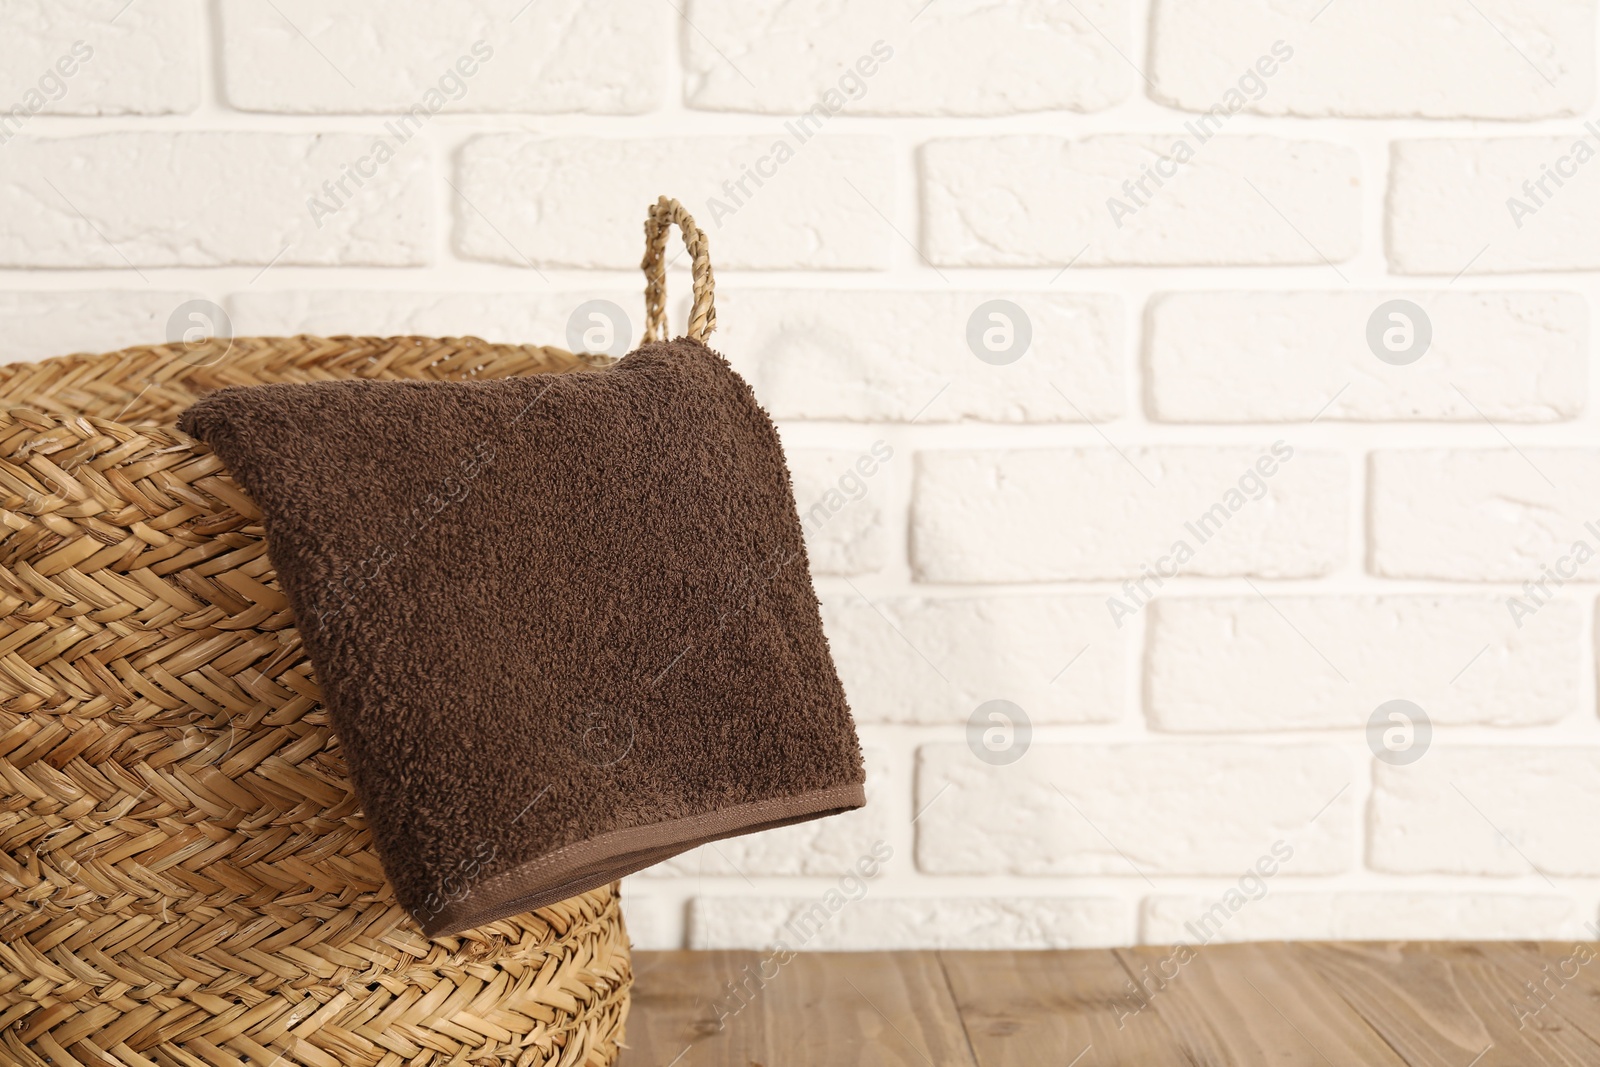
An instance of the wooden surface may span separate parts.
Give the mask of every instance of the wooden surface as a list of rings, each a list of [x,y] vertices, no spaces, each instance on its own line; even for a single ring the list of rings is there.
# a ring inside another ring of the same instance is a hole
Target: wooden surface
[[[636,985],[621,1067],[782,1067],[896,1065],[943,1067],[1235,1067],[1310,1065],[1318,1067],[1600,1067],[1600,943],[1279,943],[1052,952],[940,952],[797,955],[784,961],[758,952],[640,952],[635,956]]]

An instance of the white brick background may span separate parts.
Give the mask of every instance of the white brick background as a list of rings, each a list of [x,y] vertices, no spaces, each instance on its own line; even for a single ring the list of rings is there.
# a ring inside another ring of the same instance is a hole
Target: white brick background
[[[1600,255],[1600,116],[1595,102],[1596,0],[1014,0],[786,0],[406,0],[376,9],[347,0],[14,0],[0,13],[0,355],[15,360],[164,340],[174,308],[199,296],[225,306],[238,333],[474,333],[496,340],[564,344],[572,311],[591,297],[619,303],[638,338],[640,222],[658,192],[681,197],[711,234],[724,348],[781,423],[803,511],[829,500],[810,530],[823,611],[868,752],[871,805],[858,814],[704,848],[628,881],[628,917],[640,945],[757,946],[832,890],[857,895],[850,869],[880,841],[893,856],[812,947],[1040,947],[1185,940],[1231,889],[1247,892],[1214,937],[1559,937],[1600,918],[1600,763],[1595,620],[1600,550],[1600,427],[1589,370]],[[1375,760],[1364,727],[1380,703],[1413,700],[1432,719],[1431,747],[1406,766]],[[996,698],[1015,702],[1032,721],[1027,751],[1008,765],[981,761],[966,741],[969,715]],[[1424,308],[1432,344],[1413,364],[1381,361],[1366,340],[1373,311],[1398,298]],[[987,362],[968,344],[974,312],[993,299],[1021,307],[1032,341],[1014,363]],[[1210,511],[1222,525],[1202,540],[1188,526]],[[1273,855],[1271,878],[1244,876]]]

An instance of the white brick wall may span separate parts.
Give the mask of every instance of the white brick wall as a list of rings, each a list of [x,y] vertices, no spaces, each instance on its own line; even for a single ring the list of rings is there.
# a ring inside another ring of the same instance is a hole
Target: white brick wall
[[[1348,261],[1359,249],[1360,162],[1354,150],[1325,142],[1212,134],[1209,140],[1182,128],[1170,134],[1104,135],[1073,141],[1038,135],[934,140],[921,153],[923,232],[929,258],[941,266],[1061,266],[1075,261],[1084,265],[1208,265],[1304,264]]]
[[[1291,53],[1272,74],[1245,83],[1249,109],[1272,115],[1524,119],[1577,114],[1589,105],[1594,83],[1594,5],[1583,0],[1562,0],[1531,4],[1508,0],[1476,0],[1466,12],[1452,0],[1410,0],[1398,5],[1381,0],[1351,0],[1323,9],[1323,0],[1305,5],[1264,3],[1260,0],[1217,0],[1201,5],[1175,0],[1157,0],[1151,25],[1153,97],[1176,107],[1203,112],[1218,102],[1219,88],[1234,83],[1280,40]]]
[[[27,114],[74,115],[138,114],[151,115],[191,112],[199,103],[201,71],[207,58],[201,48],[201,0],[171,0],[158,4],[128,5],[126,9],[92,3],[62,3],[49,0],[12,0],[0,7],[0,70],[7,74],[0,110],[9,111],[19,104]],[[0,133],[17,133],[16,121],[0,128]]]
[[[1590,125],[1559,136],[1402,140],[1393,144],[1389,187],[1388,256],[1395,273],[1455,276],[1462,273],[1505,273],[1595,269],[1600,266],[1600,167],[1586,166],[1600,150],[1600,122],[1590,119]]]
[[[432,88],[444,93],[452,111],[644,113],[663,102],[666,68],[661,39],[673,32],[670,8],[650,0],[613,0],[601,5],[578,0],[540,0],[538,11],[499,7],[467,0],[405,0],[384,5],[381,22],[368,5],[342,0],[222,0],[222,67],[227,101],[249,111],[304,113],[406,112]]]
[[[568,326],[581,306],[592,300],[608,300],[623,313],[613,326],[637,343],[644,327],[637,294],[618,285],[563,292],[461,292],[339,289],[243,291],[230,294],[225,302],[236,336],[291,334],[295,333],[372,335],[477,336],[492,342],[568,346]],[[671,308],[681,323],[682,312],[675,304]]]
[[[889,951],[915,949],[1056,949],[1112,946],[1130,943],[1135,937],[1133,918],[1125,902],[1110,897],[1063,899],[1010,895],[1001,897],[895,898],[864,897],[847,904],[804,945],[808,951]],[[815,904],[809,898],[699,897],[690,906],[688,945],[698,949],[763,949],[779,941]]]
[[[1411,699],[1439,723],[1523,726],[1552,723],[1579,712],[1585,659],[1582,617],[1575,603],[1556,601],[1543,611],[1538,627],[1517,628],[1502,599],[1487,596],[1413,595],[1380,597],[1170,597],[1155,603],[1148,631],[1147,706],[1152,726],[1174,732],[1221,732],[1362,727],[1374,708],[1392,697]],[[1470,671],[1470,684],[1455,685]]]
[[[1537,292],[1266,292],[1230,293],[1201,291],[1159,294],[1149,302],[1146,341],[1152,416],[1172,422],[1302,422],[1314,417],[1371,422],[1407,420],[1541,422],[1574,419],[1584,407],[1588,362],[1587,304],[1581,294]],[[1424,309],[1432,332],[1426,360],[1399,366],[1378,362],[1366,342],[1366,325],[1375,308],[1392,299],[1408,299]]]
[[[1480,940],[1589,938],[1582,929],[1571,900],[1556,895],[1520,896],[1507,894],[1393,893],[1310,894],[1281,891],[1269,893],[1252,902],[1218,930],[1216,941],[1282,940],[1300,938],[1308,928],[1323,929],[1325,938],[1357,940]],[[1215,904],[1214,897],[1149,897],[1143,909],[1143,939],[1160,944],[1197,940],[1189,928]]]
[[[1137,77],[1122,57],[1130,46],[1131,21],[1128,0],[1088,0],[1065,6],[1035,0],[1011,4],[929,3],[924,0],[884,0],[868,4],[753,4],[735,0],[691,0],[685,14],[700,31],[686,36],[687,103],[700,108],[798,114],[815,105],[820,87],[832,87],[855,101],[851,110],[863,114],[912,115],[989,115],[1052,110],[1095,111],[1126,98]]]
[[[789,453],[829,636],[868,751],[870,807],[854,815],[709,846],[628,881],[628,920],[641,945],[760,946],[828,904],[810,948],[1061,947],[1180,940],[1234,888],[1248,899],[1210,937],[1570,937],[1600,917],[1600,737],[1595,620],[1600,581],[1600,423],[1592,398],[1590,306],[1600,287],[1600,115],[1595,98],[1596,0],[1215,0],[787,2],[402,0],[382,10],[342,0],[21,3],[0,13],[0,359],[165,341],[180,304],[214,300],[236,333],[476,334],[500,341],[564,344],[580,304],[604,299],[638,340],[641,219],[659,192],[682,198],[711,236],[724,349],[777,419]],[[682,324],[688,275],[680,258],[671,271],[672,323]],[[1408,750],[1390,700],[1423,709]]]
[[[1344,754],[1328,746],[1253,746],[1185,743],[1105,746],[1092,744],[1037,746],[1015,764],[994,766],[975,760],[965,744],[929,744],[920,749],[917,782],[920,817],[915,828],[918,870],[931,874],[1061,876],[1228,875],[1248,868],[1280,839],[1293,848],[1283,872],[1294,876],[1341,874],[1354,863],[1356,804],[1349,790],[1356,769]]]
[[[1591,811],[1600,800],[1600,751],[1591,748],[1559,750],[1496,746],[1440,749],[1410,767],[1380,766],[1375,769],[1369,859],[1375,869],[1400,873],[1445,873],[1509,877],[1594,876],[1600,873],[1600,843],[1585,822],[1572,813]]]
[[[76,352],[102,352],[153,339],[165,339],[169,317],[178,306],[199,297],[199,293],[150,290],[83,289],[56,291],[32,291],[12,290],[0,292],[0,321],[6,325],[0,343],[6,361],[32,360]]]
[[[719,302],[719,337],[740,358],[757,358],[746,370],[775,418],[872,422],[1069,422],[1115,418],[1124,411],[1123,306],[1114,296],[1056,293],[739,289]],[[1026,350],[1013,362],[997,364],[977,360],[967,338],[973,322],[998,331],[984,350],[999,349],[996,358],[1006,358],[1026,330]],[[998,310],[993,301],[1012,303],[1018,311]]]
[[[700,208],[697,219],[715,244],[718,268],[881,269],[886,266],[894,230],[880,213],[891,209],[892,145],[885,137],[820,134],[794,148],[792,157],[778,164],[772,136],[648,138],[546,138],[508,134],[474,137],[460,152],[456,212],[459,252],[467,258],[520,265],[635,268],[641,254],[638,204],[651,204],[663,188],[677,189],[680,200]],[[774,171],[771,178],[761,178],[757,168]]]
[[[1375,573],[1391,577],[1420,577],[1517,583],[1539,580],[1544,569],[1571,555],[1573,561],[1565,566],[1573,580],[1595,580],[1584,572],[1572,547],[1582,539],[1592,548],[1600,544],[1600,536],[1585,528],[1592,521],[1600,528],[1600,450],[1513,448],[1470,450],[1402,450],[1373,452],[1370,467],[1371,566]]]
[[[911,517],[911,564],[918,578],[932,582],[1013,582],[1134,577],[1179,567],[1182,544],[1194,554],[1181,568],[1189,573],[1218,576],[1306,577],[1324,574],[1344,561],[1349,478],[1344,458],[1328,451],[1295,451],[1268,480],[1258,476],[1256,463],[1275,461],[1270,442],[1256,448],[1110,448],[989,451],[929,451],[918,454]]]
[[[1128,706],[1125,677],[1130,641],[1110,624],[1102,601],[1091,597],[1052,595],[972,597],[892,597],[873,602],[855,590],[822,595],[822,609],[838,669],[859,722],[961,723],[984,701],[999,698],[1013,700],[1039,722],[1114,722],[1124,715]]]
[[[888,560],[889,548],[884,497],[888,480],[885,468],[895,463],[892,451],[883,460],[884,448],[875,456],[869,443],[858,450],[822,450],[791,448],[787,449],[795,498],[806,533],[808,559],[813,575],[862,575],[880,570]]]
[[[34,137],[29,132],[4,145],[7,165],[0,180],[0,265],[15,267],[118,268],[289,264],[415,266],[428,262],[432,227],[425,147],[401,145],[386,166],[360,162],[372,158],[372,138],[351,134],[120,131],[65,138]],[[347,166],[374,170],[359,186],[345,177]],[[345,193],[324,191],[323,184],[343,181]],[[137,210],[130,210],[129,195],[137,189]]]

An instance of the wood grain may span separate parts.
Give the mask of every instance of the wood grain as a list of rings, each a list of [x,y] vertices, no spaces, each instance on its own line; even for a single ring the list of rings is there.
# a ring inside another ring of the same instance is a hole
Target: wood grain
[[[679,951],[636,953],[632,1003],[626,1027],[626,1039],[618,1067],[664,1067],[674,1065],[726,1063],[745,1067],[746,1059],[741,1059],[744,1034],[730,1024],[719,1028],[715,1004],[746,965],[759,965],[759,952]]]
[[[1110,950],[1082,950],[1063,952],[945,952],[940,956],[979,1067],[1020,1067],[1037,1064],[1071,1067],[1143,1067],[1150,1064],[1203,1062],[1175,1036],[1156,1012],[1143,1010],[1129,974]]]
[[[801,955],[761,976],[763,955],[751,952],[638,953],[634,1000],[621,1067],[877,1067],[1346,1067],[1593,1067],[1600,1064],[1600,944],[1508,943],[1272,943],[1203,946],[1186,954],[1159,947],[1055,952],[945,952]]]
[[[780,966],[762,954],[750,952],[641,953],[626,1049],[618,1067],[776,1067],[811,1063],[842,1067],[975,1067],[958,1011],[935,953],[800,954]]]
[[[1146,986],[1156,989],[1149,1004],[1199,1063],[1251,1067],[1290,1063],[1371,1065],[1375,1067],[1405,1067],[1405,1063],[1356,1012],[1282,944],[1225,944],[1193,948],[1186,962],[1176,969],[1165,963],[1173,959],[1172,950],[1147,947],[1117,950],[1117,956]]]
[[[1600,1063],[1600,1045],[1571,1025],[1523,1026],[1513,1007],[1526,993],[1520,980],[1482,954],[1462,951],[1462,946],[1409,943],[1377,944],[1319,944],[1294,946],[1313,971],[1328,984],[1413,1067],[1529,1067],[1533,1065],[1586,1065]]]
[[[1600,945],[1584,943],[1491,942],[1450,947],[1457,953],[1480,956],[1506,973],[1514,981],[1517,991],[1513,1003],[1507,1006],[1520,1028],[1533,1027],[1542,1030],[1563,1026],[1575,1027],[1591,1040],[1600,1042]]]

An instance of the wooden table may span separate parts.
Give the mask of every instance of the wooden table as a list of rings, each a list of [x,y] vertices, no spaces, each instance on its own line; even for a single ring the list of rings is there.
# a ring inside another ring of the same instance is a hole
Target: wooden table
[[[754,952],[641,952],[635,957],[636,983],[622,1067],[825,1067],[895,1065],[945,1067],[1125,1067],[1276,1065],[1411,1067],[1515,1067],[1600,1065],[1600,943],[1277,943],[1222,945],[1181,952],[1154,947],[1060,952],[932,952],[798,955],[783,963]]]

